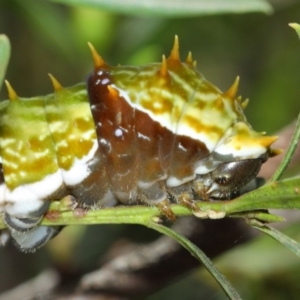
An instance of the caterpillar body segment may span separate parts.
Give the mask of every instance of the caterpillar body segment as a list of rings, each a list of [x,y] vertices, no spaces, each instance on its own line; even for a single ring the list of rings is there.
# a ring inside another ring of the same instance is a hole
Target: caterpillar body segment
[[[169,219],[176,219],[168,203],[175,201],[197,212],[196,201],[228,199],[235,197],[243,187],[255,178],[263,162],[276,153],[269,147],[277,139],[254,131],[246,119],[243,110],[247,103],[236,97],[239,77],[226,92],[220,91],[217,87],[205,79],[196,69],[190,52],[185,62],[180,61],[178,37],[176,37],[170,56],[162,58],[162,62],[138,66],[109,66],[90,44],[95,68],[86,81],[66,89],[50,74],[54,89],[54,94],[31,98],[20,98],[8,83],[9,100],[0,102],[0,210],[15,242],[25,251],[31,251],[43,245],[58,232],[59,228],[43,226],[39,224],[51,201],[70,195],[74,196],[80,206],[88,208],[99,208],[121,204],[145,203],[158,206]]]

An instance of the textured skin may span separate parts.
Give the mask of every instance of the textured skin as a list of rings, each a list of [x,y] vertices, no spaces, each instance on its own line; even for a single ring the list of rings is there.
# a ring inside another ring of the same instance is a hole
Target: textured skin
[[[33,183],[43,179],[47,175],[57,172],[60,168],[66,170],[70,170],[76,159],[81,159],[90,152],[96,139],[93,121],[90,114],[90,109],[87,101],[87,97],[83,84],[72,88],[59,90],[54,94],[45,97],[29,98],[30,99],[19,98],[12,101],[6,100],[6,107],[1,109],[0,130],[0,136],[1,154],[5,176],[5,182],[9,189],[13,189],[23,184]]]
[[[195,69],[190,53],[185,63],[179,60],[178,43],[177,38],[169,58],[163,57],[162,63],[153,63],[138,67],[124,66],[112,67],[106,64],[91,46],[95,67],[87,82],[65,89],[51,76],[55,90],[55,94],[27,99],[18,97],[8,84],[10,99],[0,103],[0,152],[2,164],[0,170],[0,209],[8,226],[12,229],[12,237],[23,250],[29,251],[41,246],[58,232],[55,228],[36,226],[47,209],[49,201],[72,194],[83,207],[102,207],[115,205],[119,202],[126,203],[142,202],[158,206],[167,217],[174,219],[169,203],[170,197],[195,211],[197,207],[192,199],[196,193],[196,200],[214,198],[229,198],[255,177],[261,165],[271,153],[270,146],[276,138],[264,136],[252,130],[243,113],[243,103],[235,97],[238,79],[225,94],[207,80]]]
[[[113,190],[123,195],[124,199],[134,198],[140,192],[136,189],[148,188],[156,182],[164,180],[167,187],[176,187],[192,180],[199,174],[206,174],[224,162],[258,158],[266,152],[270,144],[274,141],[274,137],[266,137],[252,130],[244,116],[240,102],[224,93],[210,83],[189,63],[183,63],[177,60],[167,59],[167,74],[161,74],[161,63],[154,63],[140,67],[111,67],[106,64],[95,70],[88,80],[88,88],[92,111],[97,129],[98,140],[105,165],[113,186]],[[211,158],[215,161],[211,164]]]

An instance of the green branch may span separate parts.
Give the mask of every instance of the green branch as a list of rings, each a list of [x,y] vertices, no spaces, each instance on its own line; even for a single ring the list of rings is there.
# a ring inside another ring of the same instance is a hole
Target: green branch
[[[284,172],[288,166],[296,150],[300,140],[300,113],[299,113],[296,124],[294,133],[293,134],[290,144],[283,159],[275,172],[269,181],[269,183],[273,182],[280,179]],[[300,34],[300,25],[299,27],[299,36]]]
[[[173,239],[183,246],[187,250],[197,259],[202,263],[220,285],[223,289],[230,299],[238,300],[241,299],[237,292],[223,274],[221,274],[217,268],[213,264],[210,259],[206,256],[204,252],[191,242],[183,236],[177,233],[169,228],[153,222],[149,222],[148,227],[153,229]]]
[[[300,209],[300,176],[294,178],[285,180],[266,185],[231,201],[203,202],[205,201],[198,202],[199,211],[196,216],[202,218],[221,218],[225,216],[236,216],[235,213],[243,213],[265,209],[277,208],[278,209]],[[156,207],[136,206],[122,206],[111,208],[106,208],[94,210],[89,210],[81,208],[72,209],[72,203],[69,196],[60,201],[53,201],[48,212],[43,219],[41,224],[49,226],[72,225],[113,224],[136,224],[147,225],[149,221],[154,220],[160,216],[160,212]],[[177,217],[190,215],[194,214],[189,210],[179,205],[173,204],[172,209]],[[0,219],[0,229],[7,227]],[[248,215],[242,214],[238,216],[250,217]]]

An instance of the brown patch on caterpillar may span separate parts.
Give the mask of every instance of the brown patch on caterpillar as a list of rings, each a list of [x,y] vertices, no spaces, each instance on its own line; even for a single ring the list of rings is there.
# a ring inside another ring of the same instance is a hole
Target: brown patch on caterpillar
[[[51,210],[47,212],[44,216],[44,218],[52,222],[56,222],[59,218],[60,220],[61,214],[59,211],[55,210]]]
[[[74,217],[78,219],[81,218],[85,217],[88,211],[87,209],[81,208],[76,208],[73,212]]]

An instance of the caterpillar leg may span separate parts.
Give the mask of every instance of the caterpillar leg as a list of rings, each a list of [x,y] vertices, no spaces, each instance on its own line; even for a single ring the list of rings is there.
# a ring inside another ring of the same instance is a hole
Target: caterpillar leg
[[[42,218],[42,215],[41,217],[33,218],[17,218],[5,213],[3,219],[4,221],[7,225],[12,231],[23,232],[25,232],[34,227],[38,225]]]
[[[153,206],[156,206],[164,216],[168,218],[169,220],[173,221],[177,220],[175,215],[171,209],[169,200],[168,199],[168,194],[166,190],[163,182],[162,181],[160,182],[155,182],[154,184],[147,188],[144,187],[140,189],[139,193],[139,197],[142,201],[143,202]]]
[[[193,200],[193,195],[191,187],[187,184],[184,184],[177,187],[174,187],[169,190],[169,192],[176,200],[179,204],[193,211],[198,211],[199,209],[200,208],[196,205],[196,201]]]
[[[188,184],[184,184],[177,187],[167,188],[162,180],[154,184],[150,187],[146,189],[143,189],[142,201],[148,203],[148,204],[157,206],[161,213],[171,221],[175,221],[176,217],[174,213],[171,208],[171,204],[170,199],[175,200],[175,202],[195,212],[199,210],[198,206],[196,205],[196,201],[193,200],[193,193],[191,188]]]
[[[167,199],[164,200],[160,202],[156,205],[162,214],[169,220],[173,222],[176,221],[176,217],[174,213],[171,208],[170,203],[171,202]]]
[[[0,230],[0,247],[1,247],[5,246],[10,239],[10,234],[9,230],[5,230],[7,229],[3,230]]]
[[[43,245],[55,235],[56,235],[59,229],[55,228],[42,226],[37,226],[40,222],[44,214],[48,209],[50,201],[46,200],[39,200],[37,196],[29,190],[21,187],[17,188],[14,192],[9,192],[4,183],[0,187],[0,196],[2,204],[2,212],[4,221],[8,227],[11,236],[13,240],[21,250],[28,252],[33,251]]]
[[[43,226],[37,226],[40,222],[43,217],[43,215],[47,210],[49,206],[49,201],[45,201],[37,210],[29,213],[27,217],[16,217],[4,211],[3,219],[9,228],[10,234],[13,240],[18,247],[23,251],[28,252],[32,252],[41,247],[59,232],[58,228]]]
[[[56,235],[60,232],[61,228],[62,227],[41,226],[37,226],[25,232],[23,232],[11,231],[11,235],[14,241],[17,246],[21,250],[25,252],[33,252],[37,249],[41,247],[45,244]]]
[[[34,227],[38,225],[42,218],[44,214],[47,210],[49,206],[50,202],[49,201],[45,201],[40,203],[40,207],[34,211],[31,212],[26,215],[26,217],[23,217],[23,215],[13,214],[6,212],[4,214],[3,220],[12,231],[21,232],[25,232]],[[19,209],[21,208],[17,208],[17,210]]]

